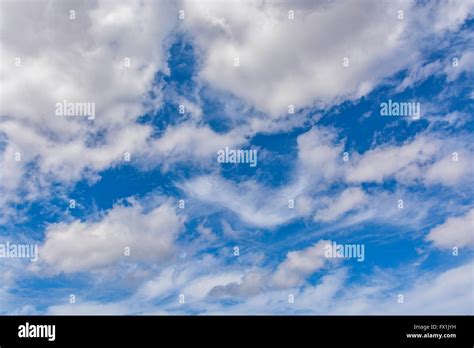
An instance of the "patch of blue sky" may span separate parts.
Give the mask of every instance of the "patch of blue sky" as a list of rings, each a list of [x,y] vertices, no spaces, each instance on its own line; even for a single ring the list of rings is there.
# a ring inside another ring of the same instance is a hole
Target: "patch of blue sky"
[[[133,165],[122,165],[118,167],[109,169],[99,174],[102,178],[92,185],[86,180],[78,182],[74,190],[69,196],[76,197],[81,209],[75,209],[72,213],[79,217],[78,215],[85,216],[91,213],[91,209],[96,209],[103,210],[112,208],[114,204],[129,197],[134,197],[138,199],[142,199],[148,194],[154,192],[169,196],[178,196],[179,192],[172,182],[177,178],[177,174],[172,172],[164,173],[158,168],[153,170],[145,171],[141,170]]]
[[[73,275],[61,274],[53,276],[48,276],[20,277],[17,282],[17,286],[10,292],[18,299],[18,305],[33,305],[39,313],[44,313],[51,305],[55,305],[61,302],[68,304],[70,299],[70,295],[80,293],[89,296],[94,294],[93,287],[93,283],[90,275],[78,273]],[[115,296],[120,293],[120,289],[116,288]],[[104,290],[102,286],[97,294]],[[46,292],[49,296],[44,296]]]

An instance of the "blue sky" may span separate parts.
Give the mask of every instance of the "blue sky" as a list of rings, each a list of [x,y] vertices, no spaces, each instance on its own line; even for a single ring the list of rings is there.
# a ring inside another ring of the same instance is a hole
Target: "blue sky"
[[[0,314],[474,314],[473,100],[474,34],[473,1],[360,1],[228,2],[214,1],[74,2],[2,2],[2,105],[0,111],[0,243],[37,245],[38,261],[0,256]],[[54,104],[64,101],[95,103],[95,117],[54,115]],[[381,104],[389,102],[420,104],[419,120],[407,115],[381,116]],[[256,153],[258,163],[218,163],[218,151],[226,148]],[[329,257],[325,251],[333,244],[363,248],[362,260],[346,253],[343,258]]]

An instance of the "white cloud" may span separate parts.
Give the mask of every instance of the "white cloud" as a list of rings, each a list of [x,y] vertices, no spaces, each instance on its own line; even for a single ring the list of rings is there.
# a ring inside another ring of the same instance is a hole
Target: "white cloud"
[[[314,127],[309,131],[297,137],[299,169],[299,173],[306,180],[315,182],[322,181],[326,183],[332,182],[339,178],[343,173],[342,161],[343,145],[335,143],[335,134],[327,129]]]
[[[423,81],[427,79],[427,78],[431,76],[436,75],[442,71],[442,63],[438,60],[424,65],[420,64],[416,65],[410,72],[408,76],[404,78],[404,80],[397,87],[395,91],[398,93],[403,92],[407,88],[412,87],[418,83]]]
[[[379,273],[372,274],[367,280],[367,285],[337,287],[333,291],[339,291],[343,293],[332,300],[327,308],[322,308],[321,313],[340,315],[426,315],[473,314],[474,296],[472,289],[472,270],[474,265],[471,261],[460,266],[443,271],[433,273],[416,271],[416,280],[401,284],[403,278],[386,270],[387,279],[383,279]],[[398,303],[398,294],[403,294],[403,303]]]
[[[402,183],[412,183],[417,181],[426,185],[439,184],[446,186],[454,186],[469,179],[470,174],[473,170],[471,163],[474,157],[469,145],[463,138],[457,139],[449,137],[440,138],[440,134],[421,134],[399,146],[393,145],[382,145],[367,151],[361,155],[356,154],[352,163],[346,172],[346,181],[355,183],[370,182],[381,183],[385,180],[393,178]],[[453,155],[456,151],[457,156]]]
[[[404,305],[394,304],[388,312],[411,315],[415,314],[436,315],[442,314],[461,315],[474,315],[474,305],[473,280],[472,274],[474,265],[471,261],[458,267],[450,269],[424,280],[419,281],[410,289],[404,294]],[[389,306],[383,306],[379,311],[384,314],[384,308],[389,308]]]
[[[169,266],[162,270],[158,275],[147,281],[138,289],[132,300],[142,305],[143,303],[151,300],[156,301],[165,300],[161,308],[170,308],[170,310],[176,310],[180,293],[184,295],[186,306],[193,306],[200,307],[205,299],[209,294],[213,295],[213,289],[218,288],[227,284],[233,284],[240,280],[244,275],[244,271],[240,267],[234,268],[230,266],[225,266],[220,259],[206,253],[203,257],[184,258],[179,262]],[[170,295],[175,295],[171,299]]]
[[[181,188],[191,197],[215,206],[228,209],[238,215],[244,222],[261,227],[273,227],[287,222],[295,218],[308,216],[314,207],[314,201],[311,197],[312,191],[319,191],[332,182],[337,180],[343,176],[342,157],[342,145],[335,143],[335,135],[327,129],[319,129],[314,126],[311,130],[297,137],[298,155],[293,176],[287,184],[277,188],[268,187],[253,180],[248,180],[237,183],[224,179],[216,175],[210,175],[193,178],[180,184]],[[293,200],[295,208],[290,208],[289,200]]]
[[[8,133],[9,143],[2,163],[6,168],[5,173],[13,172],[16,180],[22,176],[17,177],[20,168],[26,163],[36,160],[41,173],[53,175],[55,179],[65,183],[72,181],[79,180],[85,169],[96,171],[103,170],[114,163],[124,162],[124,152],[128,152],[133,156],[135,151],[140,151],[145,145],[146,139],[151,133],[149,128],[137,124],[117,129],[107,135],[101,145],[94,147],[84,146],[84,139],[76,139],[62,143],[48,139],[31,128],[25,128],[14,122],[7,121],[2,124],[2,129]],[[21,152],[22,162],[16,162],[13,152]]]
[[[2,207],[18,200],[17,192],[26,191],[31,199],[44,195],[43,191],[52,180],[68,182],[80,179],[86,170],[103,170],[117,161],[125,150],[133,154],[142,148],[151,131],[151,127],[135,125],[135,119],[145,111],[145,101],[156,106],[161,94],[156,90],[157,100],[146,100],[146,93],[151,89],[155,72],[167,70],[165,48],[176,19],[173,4],[150,1],[133,2],[123,1],[69,2],[56,1],[14,2],[0,2],[1,29],[3,37],[0,70],[2,78],[2,102],[0,106],[0,134],[4,135],[7,142],[5,151],[0,154],[0,164],[3,175],[0,185]],[[93,121],[80,117],[55,116],[55,104],[63,101],[95,103],[95,117]],[[26,184],[27,168],[31,168],[32,161],[38,161],[39,166],[33,170],[36,180]],[[13,163],[13,154],[18,151],[22,153],[22,163]],[[70,9],[75,10],[75,19],[70,19]],[[130,58],[130,67],[125,66],[125,58]],[[16,67],[17,58],[21,59],[21,65]]]
[[[424,179],[426,184],[432,184],[455,185],[471,177],[474,172],[473,162],[474,158],[473,154],[467,151],[462,151],[462,150],[457,153],[457,161],[453,161],[453,153],[442,158],[437,161],[427,169]]]
[[[333,197],[333,190],[325,191],[331,184],[344,181],[349,184],[354,183],[372,182],[381,183],[386,180],[392,178],[403,184],[419,183],[429,185],[439,183],[445,186],[452,186],[464,183],[469,176],[471,151],[458,150],[458,162],[448,163],[452,156],[452,150],[464,147],[464,140],[448,138],[441,139],[438,135],[421,134],[414,139],[399,146],[393,145],[381,145],[362,154],[351,154],[349,163],[343,162],[343,143],[336,143],[334,134],[327,129],[313,128],[297,138],[298,154],[293,175],[287,184],[276,188],[267,187],[253,180],[248,180],[237,183],[214,175],[203,176],[185,181],[179,185],[192,200],[196,199],[219,209],[227,209],[238,215],[241,220],[252,225],[271,228],[288,222],[296,218],[306,217],[316,210],[315,221],[333,222],[354,208],[360,208],[347,222],[355,223],[374,219],[395,224],[404,223],[420,223],[426,216],[427,211],[434,202],[425,202],[424,209],[410,209],[401,215],[396,203],[401,197],[410,207],[420,201],[418,197],[403,190],[390,194],[379,192],[373,192],[369,195],[357,188],[347,188],[338,199]],[[289,209],[288,199],[294,199],[296,209]]]
[[[347,180],[350,182],[375,182],[380,183],[387,178],[394,176],[400,180],[411,180],[420,179],[422,175],[421,166],[428,163],[431,158],[433,158],[441,147],[439,140],[420,135],[412,141],[399,146],[391,146],[383,145],[368,151],[359,157],[355,156],[355,164],[347,171]]]
[[[243,134],[238,129],[224,134],[217,133],[207,126],[198,126],[186,123],[180,125],[168,127],[161,137],[150,143],[150,148],[147,155],[152,161],[158,158],[163,160],[166,170],[170,164],[177,162],[192,162],[196,164],[203,162],[207,164],[207,161],[214,156],[215,163],[217,163],[217,151],[226,147],[235,148],[244,144],[246,140]]]
[[[368,201],[368,196],[364,192],[364,191],[357,187],[353,187],[345,190],[336,198],[331,201],[326,208],[318,210],[315,216],[315,220],[319,221],[328,222],[333,221],[344,215],[346,213],[358,207],[360,208],[362,206]]]
[[[368,93],[385,78],[413,64],[418,58],[420,47],[419,42],[434,33],[440,34],[445,30],[454,30],[468,17],[472,6],[469,2],[457,7],[454,1],[440,6],[418,4],[413,1],[366,1],[360,2],[334,1],[327,3],[288,3],[275,1],[252,2],[230,1],[191,1],[185,1],[186,19],[184,23],[191,35],[199,31],[194,37],[202,53],[204,62],[200,77],[215,87],[232,93],[263,111],[275,116],[286,114],[290,104],[302,107],[315,103],[326,105],[349,98],[357,98]],[[343,67],[343,57],[349,57],[349,67]],[[295,19],[289,19],[288,10],[295,10]],[[234,58],[239,58],[240,67],[234,67]],[[399,20],[399,10],[404,10],[404,18]]]
[[[213,288],[209,292],[209,296],[224,297],[246,297],[253,296],[260,293],[264,290],[267,285],[268,278],[266,274],[260,271],[249,271],[238,281],[230,282],[224,285],[220,285]]]
[[[148,299],[155,298],[164,295],[169,294],[173,290],[174,286],[173,282],[174,278],[175,268],[173,267],[169,267],[160,272],[158,277],[149,280],[144,283],[138,291],[138,295],[143,298]]]
[[[98,221],[76,221],[69,223],[54,223],[47,228],[44,243],[39,249],[39,267],[47,272],[63,272],[67,273],[93,270],[113,266],[122,262],[137,262],[141,261],[154,262],[163,262],[174,257],[175,241],[183,222],[182,218],[176,215],[175,209],[168,203],[164,203],[148,212],[138,203],[133,201],[133,205],[128,207],[120,205],[115,206]],[[130,248],[130,256],[126,256],[125,251],[126,247]]]
[[[208,175],[194,178],[181,183],[180,186],[191,199],[189,204],[193,204],[192,200],[197,200],[219,208],[227,209],[238,215],[241,220],[250,224],[261,227],[271,228],[287,222],[297,217],[305,216],[311,211],[312,200],[305,196],[301,190],[303,187],[295,185],[286,186],[281,189],[274,189],[263,186],[253,180],[245,181],[238,183],[223,179],[219,176],[215,175]],[[295,199],[295,208],[289,208],[289,199]],[[198,206],[202,210],[202,204]]]
[[[150,88],[155,72],[160,69],[166,69],[164,42],[173,27],[174,9],[165,3],[157,3],[153,1],[131,2],[124,1],[68,2],[55,1],[51,4],[41,1],[31,2],[2,2],[2,32],[5,38],[2,55],[2,96],[7,103],[2,103],[1,114],[12,116],[34,126],[48,126],[49,130],[73,134],[80,126],[67,119],[61,119],[54,115],[55,103],[66,99],[70,101],[96,101],[97,115],[94,124],[107,125],[111,122],[123,123],[125,119],[135,119],[142,110],[141,98]],[[70,8],[76,10],[76,17],[73,21],[69,17]],[[132,61],[128,69],[123,63],[128,56]],[[15,57],[21,58],[21,67],[15,67]],[[139,26],[136,18],[140,18]]]
[[[419,280],[402,283],[406,280],[390,270],[384,270],[385,279],[377,272],[369,276],[366,280],[367,284],[362,285],[348,284],[349,270],[345,268],[340,268],[323,276],[318,284],[305,286],[301,289],[285,289],[279,290],[271,289],[251,297],[236,305],[228,307],[208,305],[209,309],[207,313],[277,314],[313,314],[336,315],[456,315],[464,314],[473,315],[474,295],[472,291],[472,270],[474,266],[472,261],[460,266],[436,273],[416,273]],[[288,303],[288,294],[294,294],[294,303]],[[405,303],[398,303],[398,294],[403,294]]]
[[[454,67],[452,63],[445,68],[445,72],[447,75],[447,80],[450,82],[456,80],[464,71],[471,74],[474,70],[474,50],[468,50],[463,53],[461,57],[456,57],[458,60],[458,65]]]
[[[309,314],[342,315],[448,315],[473,314],[474,296],[472,292],[472,270],[474,266],[473,261],[441,272],[416,273],[418,280],[402,283],[406,280],[390,270],[384,271],[384,278],[377,272],[369,276],[364,285],[347,284],[350,269],[339,268],[324,275],[316,285],[307,285],[300,289],[286,287],[282,289],[269,288],[264,291],[258,291],[245,294],[239,293],[245,299],[234,305],[226,305],[215,301],[215,296],[210,297],[211,301],[206,301],[207,291],[214,284],[231,280],[231,286],[215,286],[210,295],[218,295],[224,287],[231,295],[235,295],[233,285],[238,283],[225,276],[203,277],[197,281],[197,294],[192,301],[186,303],[186,308],[208,314]],[[143,297],[133,296],[125,300],[109,303],[102,303],[95,301],[82,301],[73,305],[66,304],[50,306],[48,310],[50,314],[123,314],[152,313],[159,314],[182,313],[183,307],[177,306],[178,298],[167,304],[154,304],[148,301],[143,302]],[[294,303],[288,303],[288,294],[294,294]],[[398,294],[404,294],[404,303],[398,303]],[[260,283],[254,272],[250,274]],[[207,280],[211,281],[207,285],[202,283]],[[169,295],[168,289],[163,295]]]
[[[300,251],[292,251],[287,254],[286,258],[277,268],[272,278],[272,283],[276,286],[282,288],[289,288],[299,285],[309,276],[318,270],[323,268],[327,263],[334,259],[328,259],[325,255],[325,246],[331,243],[330,241],[322,240],[312,246]]]
[[[215,272],[200,276],[200,277],[189,281],[180,291],[186,296],[187,301],[197,301],[202,299],[206,297],[212,289],[223,284],[232,283],[238,281],[242,276],[242,271],[222,271],[218,272],[217,270]]]
[[[472,209],[463,215],[455,217],[450,217],[443,223],[431,229],[426,239],[433,242],[436,247],[446,249],[450,249],[454,247],[474,247],[474,209]]]
[[[353,296],[348,296],[349,301],[340,303],[337,313],[354,313],[354,311],[361,314],[393,314],[416,315],[472,315],[474,307],[474,295],[472,289],[472,272],[474,265],[472,261],[462,265],[443,271],[435,273],[417,273],[417,280],[411,285],[406,285],[401,289],[388,291],[387,287],[381,286],[380,292],[376,292],[362,300],[357,290],[354,290]],[[404,303],[398,303],[398,294],[403,294]],[[360,290],[367,292],[371,288],[361,288]],[[385,294],[391,294],[387,297]]]
[[[474,9],[474,1],[472,0],[463,1],[451,0],[445,0],[438,3],[433,4],[431,10],[433,18],[432,23],[435,32],[440,33],[446,30],[454,31],[458,29],[461,24],[470,16],[472,16]]]
[[[63,304],[53,305],[48,308],[48,315],[122,315],[131,314],[131,309],[128,303],[122,302],[102,303],[98,301],[88,301],[84,302],[70,304]]]

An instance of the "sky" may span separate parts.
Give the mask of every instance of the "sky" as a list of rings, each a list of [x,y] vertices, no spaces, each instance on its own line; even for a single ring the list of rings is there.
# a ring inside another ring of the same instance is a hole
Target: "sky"
[[[0,314],[14,315],[35,314],[231,315],[474,314],[474,0],[430,1],[393,0],[249,1],[190,0],[112,1],[18,1],[0,0],[1,63],[0,79]]]

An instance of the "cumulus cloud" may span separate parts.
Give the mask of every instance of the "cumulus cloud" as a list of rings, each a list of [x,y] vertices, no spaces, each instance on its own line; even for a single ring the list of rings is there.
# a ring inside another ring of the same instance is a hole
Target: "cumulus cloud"
[[[137,117],[142,110],[141,97],[148,91],[157,70],[166,68],[164,42],[173,26],[173,16],[168,15],[175,10],[166,3],[159,4],[153,1],[131,2],[124,1],[70,2],[53,1],[48,7],[42,0],[26,5],[26,1],[2,2],[2,32],[5,38],[2,55],[2,96],[7,103],[2,103],[1,115],[12,116],[31,125],[46,126],[51,129],[70,134],[83,126],[70,120],[58,118],[54,113],[56,103],[64,100],[96,102],[96,118],[94,124],[105,125]],[[15,66],[15,58],[21,58],[21,66]],[[75,18],[70,20],[70,10],[75,10]],[[130,58],[130,67],[125,65],[124,58]]]
[[[464,181],[468,178],[473,169],[471,164],[473,156],[472,151],[468,150],[469,145],[462,140],[458,141],[450,137],[442,137],[436,134],[421,134],[399,146],[393,145],[381,145],[365,152],[361,155],[355,154],[353,162],[346,172],[346,180],[353,183],[372,182],[381,183],[385,180],[393,178],[402,183],[422,182],[428,185],[435,184],[441,184],[447,186],[452,186]]]
[[[249,271],[238,281],[228,283],[224,285],[220,285],[213,288],[209,292],[209,296],[222,297],[246,297],[253,296],[263,291],[267,285],[268,275],[260,271]]]
[[[462,73],[466,72],[471,74],[474,69],[474,50],[468,50],[463,53],[461,57],[455,57],[458,59],[457,66],[454,66],[452,61],[444,70],[447,76],[447,80],[450,82],[456,80]]]
[[[334,181],[342,175],[342,155],[343,145],[335,142],[335,132],[327,129],[317,127],[313,127],[311,130],[298,136],[297,141],[298,149],[299,173],[305,180],[329,183]]]
[[[326,208],[318,210],[315,216],[315,220],[319,221],[328,222],[335,220],[342,216],[346,213],[363,205],[368,201],[368,196],[364,192],[364,191],[357,187],[352,187],[354,188],[349,188],[343,191],[340,196],[334,199],[330,202]]]
[[[96,171],[103,170],[115,163],[123,162],[125,152],[133,153],[134,149],[140,149],[145,146],[146,139],[150,134],[150,129],[136,124],[118,129],[106,136],[102,143],[98,146],[84,146],[84,139],[75,139],[62,144],[43,136],[31,128],[24,128],[15,122],[7,121],[2,124],[2,128],[8,135],[9,142],[1,165],[6,169],[1,173],[11,178],[4,184],[13,187],[12,174],[16,176],[25,164],[35,160],[40,173],[51,175],[57,180],[66,183],[79,180],[85,169]],[[14,155],[17,151],[21,154],[21,161],[16,161]],[[20,175],[14,179],[23,179]]]
[[[155,72],[167,70],[166,61],[167,38],[173,28],[176,17],[169,14],[176,12],[172,4],[152,1],[132,2],[125,1],[67,2],[55,1],[17,2],[1,2],[1,30],[3,35],[0,74],[2,78],[2,102],[0,106],[0,133],[7,142],[0,159],[3,179],[0,183],[3,205],[16,201],[18,192],[26,191],[33,199],[41,194],[40,188],[53,180],[64,182],[78,179],[87,170],[101,170],[113,164],[124,150],[133,154],[141,148],[152,129],[134,124],[136,119],[146,110],[146,105],[156,106],[160,98],[160,91],[155,91],[156,98],[152,100],[146,98],[147,92],[152,89]],[[55,115],[56,104],[65,101],[95,103],[95,118],[90,120],[82,116],[67,117]],[[33,170],[38,180],[20,188],[29,170]],[[15,162],[13,155],[17,152],[21,153],[21,163]]]
[[[146,156],[155,161],[159,159],[162,161],[167,169],[170,165],[177,162],[191,162],[197,164],[201,162],[207,163],[213,157],[216,164],[217,162],[217,151],[226,147],[235,148],[244,144],[246,140],[242,132],[237,129],[224,134],[217,133],[207,126],[199,126],[188,123],[184,123],[177,126],[167,128],[163,135],[159,138],[151,142]]]
[[[186,298],[191,301],[197,301],[202,299],[207,296],[208,296],[209,292],[217,286],[238,281],[242,277],[242,273],[239,271],[219,271],[221,272],[210,273],[191,280],[181,289],[182,293],[185,294]]]
[[[310,6],[302,3],[295,3],[290,6],[282,2],[219,2],[207,1],[201,2],[187,1],[185,9],[189,14],[186,24],[193,31],[199,30],[200,35],[195,38],[204,54],[204,64],[200,76],[214,86],[231,92],[260,109],[273,115],[286,114],[289,105],[303,106],[317,102],[327,104],[342,98],[358,97],[367,93],[384,77],[393,73],[411,61],[414,55],[410,45],[405,43],[406,22],[396,19],[400,4],[364,1],[360,3],[334,2]],[[344,57],[349,57],[350,67],[343,67]],[[295,11],[295,19],[289,19],[289,10]],[[234,57],[239,59],[239,67],[233,67]],[[406,7],[411,8],[410,2]]]
[[[275,286],[283,288],[289,288],[299,285],[309,276],[318,270],[323,268],[332,259],[328,259],[325,255],[325,247],[332,242],[328,241],[322,240],[312,246],[299,251],[292,251],[287,254],[286,258],[277,268],[272,277],[272,282]]]
[[[474,168],[472,164],[474,157],[470,152],[461,150],[455,154],[457,155],[451,154],[446,156],[433,163],[427,170],[424,179],[425,183],[430,184],[454,185],[469,179],[474,172]]]
[[[404,179],[413,180],[421,177],[420,167],[428,162],[437,152],[442,147],[438,140],[429,138],[425,136],[418,136],[413,141],[405,143],[401,146],[389,146],[383,145],[366,152],[360,157],[355,159],[356,164],[348,170],[347,179],[350,182],[376,182],[380,183],[388,177],[395,176],[400,179]]]
[[[326,105],[348,98],[357,98],[370,92],[380,81],[415,62],[419,54],[419,41],[433,33],[440,34],[446,30],[454,30],[468,17],[472,10],[471,1],[457,7],[454,1],[437,6],[418,4],[413,1],[393,1],[389,2],[371,1],[354,2],[334,1],[325,4],[319,3],[295,2],[290,4],[278,1],[256,2],[225,1],[191,1],[184,1],[187,16],[184,24],[190,33],[200,32],[194,37],[202,53],[204,63],[199,76],[215,87],[232,93],[263,111],[275,116],[286,114],[290,104],[299,107],[314,104]],[[343,66],[344,58],[349,58],[349,66]],[[234,61],[238,57],[239,67],[234,67]],[[404,11],[403,18],[399,18],[399,10]],[[289,11],[295,14],[292,20]]]
[[[454,247],[474,247],[474,209],[470,209],[466,214],[455,217],[450,217],[443,223],[431,229],[426,239],[433,242],[435,246],[444,249],[450,249]]]
[[[458,29],[460,25],[462,25],[466,19],[474,13],[474,1],[470,0],[461,2],[454,0],[446,0],[428,7],[429,15],[432,20],[433,27],[436,33],[440,33],[446,30],[454,31]]]
[[[170,203],[165,203],[149,211],[145,211],[139,203],[134,202],[132,206],[116,205],[110,210],[98,221],[74,221],[70,223],[63,222],[50,225],[46,231],[44,243],[40,246],[39,251],[40,266],[48,271],[63,272],[68,273],[93,270],[115,265],[121,262],[163,262],[173,258],[176,238],[184,220],[176,214],[175,209]],[[129,256],[126,254],[129,249]]]

